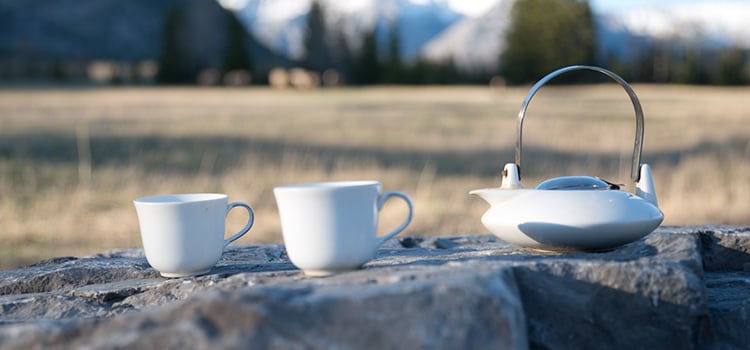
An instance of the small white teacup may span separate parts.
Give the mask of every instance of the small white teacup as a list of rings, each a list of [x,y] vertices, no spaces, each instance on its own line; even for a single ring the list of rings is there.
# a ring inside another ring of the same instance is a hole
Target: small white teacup
[[[278,206],[284,243],[291,262],[309,276],[325,276],[344,271],[356,269],[373,258],[378,247],[387,240],[404,230],[412,219],[413,209],[410,198],[402,192],[394,191],[381,194],[381,183],[377,181],[347,181],[300,184],[275,187],[274,193]],[[398,228],[381,237],[377,237],[378,215],[385,202],[391,197],[401,197],[409,207],[408,217]]]
[[[139,221],[143,247],[149,264],[165,277],[181,277],[205,274],[218,262],[226,246],[239,238],[249,231],[254,221],[254,212],[249,204],[242,202],[228,203],[228,196],[224,194],[197,193],[165,195],[137,198],[134,203]],[[249,217],[246,225],[237,233],[224,240],[226,216],[233,207],[242,207],[247,210]]]

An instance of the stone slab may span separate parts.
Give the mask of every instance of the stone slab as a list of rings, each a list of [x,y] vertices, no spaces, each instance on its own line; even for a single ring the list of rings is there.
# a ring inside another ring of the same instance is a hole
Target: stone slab
[[[743,270],[748,257],[748,228],[709,226],[701,227],[663,227],[643,239],[608,252],[551,253],[518,248],[487,234],[444,237],[403,237],[386,242],[365,268],[325,278],[308,278],[289,262],[282,245],[232,245],[209,275],[165,280],[148,266],[141,249],[121,249],[83,258],[61,257],[12,271],[0,271],[0,342],[3,348],[180,348],[398,348],[535,348],[558,349],[605,348],[663,348],[748,347],[750,341],[745,330],[750,308],[747,289],[750,274]],[[727,261],[726,253],[743,263]]]

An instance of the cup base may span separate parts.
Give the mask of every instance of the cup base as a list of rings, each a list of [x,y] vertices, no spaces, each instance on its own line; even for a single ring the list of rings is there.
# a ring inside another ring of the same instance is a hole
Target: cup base
[[[174,278],[189,277],[198,276],[209,273],[211,269],[212,268],[210,268],[205,270],[194,272],[176,273],[164,272],[160,272],[161,276],[168,278]]]

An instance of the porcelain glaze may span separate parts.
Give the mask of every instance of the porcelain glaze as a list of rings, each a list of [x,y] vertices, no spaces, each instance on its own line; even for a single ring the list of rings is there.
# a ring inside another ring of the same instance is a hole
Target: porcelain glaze
[[[525,247],[546,250],[606,250],[637,240],[651,232],[659,226],[663,219],[663,215],[656,205],[631,193],[619,190],[553,190],[488,188],[469,192],[486,200],[491,206],[481,219],[484,226],[491,232],[505,241]],[[509,163],[505,168],[517,166]],[[650,178],[650,174],[643,175]]]
[[[273,189],[278,206],[284,243],[291,262],[309,276],[326,276],[345,271],[357,269],[375,256],[377,248],[387,240],[404,230],[411,221],[413,212],[411,200],[406,194],[396,191],[381,193],[381,183],[377,181],[343,181],[280,186]],[[408,208],[407,218],[397,228],[378,238],[378,215],[384,204],[391,198],[400,198],[405,202]]]
[[[143,246],[147,260],[151,266],[165,277],[181,277],[205,274],[219,261],[225,247],[248,232],[253,225],[254,213],[250,205],[244,202],[228,203],[228,196],[224,194],[194,193],[156,196],[140,198],[134,200],[138,218]],[[248,213],[247,223],[240,231],[228,238],[224,239],[226,215],[234,207],[243,207]]]

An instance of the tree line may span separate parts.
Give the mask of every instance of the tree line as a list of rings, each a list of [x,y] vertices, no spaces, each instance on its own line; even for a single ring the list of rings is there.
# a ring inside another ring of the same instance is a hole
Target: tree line
[[[530,83],[557,68],[574,64],[591,64],[609,68],[630,82],[730,85],[750,85],[750,50],[737,48],[719,49],[708,49],[676,39],[638,43],[625,48],[629,57],[623,59],[614,54],[596,57],[597,47],[593,15],[587,0],[517,0],[512,10],[510,26],[505,35],[506,49],[501,55],[499,72],[511,84]],[[562,76],[555,81],[570,82],[571,77]],[[626,46],[631,43],[621,43]]]
[[[391,28],[386,52],[380,55],[374,36],[375,31],[365,33],[358,56],[348,54],[338,58],[339,68],[349,70],[354,84],[401,83],[413,84],[430,83],[486,83],[494,76],[499,76],[509,84],[521,84],[532,83],[551,71],[564,66],[576,64],[589,64],[607,67],[632,82],[731,85],[750,85],[750,50],[737,48],[719,49],[707,49],[675,39],[671,40],[659,40],[634,46],[627,60],[613,55],[597,57],[597,44],[593,12],[587,0],[517,0],[513,5],[509,27],[502,39],[506,45],[498,60],[499,64],[496,70],[479,73],[467,74],[456,67],[453,62],[433,63],[419,60],[411,63],[401,61],[397,28]],[[308,67],[318,70],[322,67],[320,58],[325,57],[325,52],[348,52],[349,46],[328,46],[323,39],[331,36],[323,20],[323,8],[315,2],[308,20],[306,43]],[[556,80],[560,82],[572,82],[573,77],[562,76]],[[333,28],[333,36],[342,34]]]
[[[443,84],[472,82],[478,78],[469,75],[461,74],[452,62],[432,62],[422,59],[417,59],[412,62],[405,62],[402,58],[398,24],[393,23],[387,28],[382,28],[378,25],[364,32],[356,39],[350,40],[340,28],[328,27],[325,18],[325,8],[317,1],[312,3],[311,9],[307,17],[304,41],[305,55],[300,64],[307,69],[321,74],[330,69],[337,70],[345,83],[355,85],[388,84]],[[386,38],[379,38],[378,33],[388,33]]]
[[[483,72],[464,71],[451,61],[435,62],[420,58],[403,60],[399,24],[378,22],[376,26],[359,34],[347,33],[340,24],[326,22],[326,10],[320,2],[314,1],[306,18],[303,41],[304,55],[299,61],[276,56],[257,42],[233,12],[226,11],[226,21],[211,22],[207,27],[219,33],[220,44],[211,46],[211,53],[190,46],[207,39],[191,37],[195,19],[207,16],[185,15],[185,9],[178,6],[168,13],[163,24],[160,53],[155,64],[131,64],[137,71],[156,72],[153,80],[142,80],[162,84],[268,84],[269,71],[276,66],[286,69],[300,67],[321,77],[327,72],[335,71],[338,83],[350,85],[393,84],[486,84],[492,80],[512,85],[532,83],[555,69],[572,64],[589,64],[609,68],[631,82],[731,85],[750,85],[750,50],[737,48],[708,49],[676,40],[661,40],[639,43],[626,48],[629,56],[601,53],[597,43],[593,13],[587,0],[516,0],[511,11],[510,22],[505,33],[498,33],[506,47],[498,56],[498,66]],[[563,76],[554,81],[565,83],[573,82],[577,75]],[[60,69],[42,70],[54,77]]]

